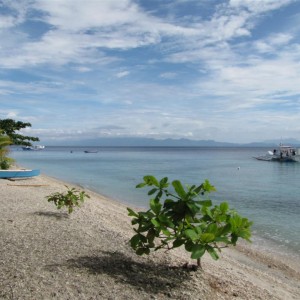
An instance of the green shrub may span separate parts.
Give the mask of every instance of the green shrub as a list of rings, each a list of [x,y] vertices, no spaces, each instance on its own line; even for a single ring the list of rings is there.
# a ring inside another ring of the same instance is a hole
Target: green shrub
[[[11,159],[10,159],[6,157],[4,158],[0,161],[0,169],[4,170],[8,170],[10,167],[12,162]]]
[[[201,267],[201,258],[207,251],[215,261],[219,258],[218,253],[221,249],[230,245],[235,245],[240,237],[250,242],[251,233],[250,228],[252,224],[247,218],[243,218],[225,202],[218,205],[213,206],[212,201],[208,199],[203,200],[199,197],[216,190],[207,180],[199,186],[188,186],[184,188],[179,180],[172,181],[173,192],[168,191],[169,184],[167,176],[159,181],[153,176],[148,175],[144,177],[144,182],[137,185],[138,189],[146,186],[151,188],[147,195],[151,196],[150,203],[150,209],[144,212],[136,212],[129,208],[127,208],[129,216],[131,216],[135,234],[130,241],[131,246],[138,255],[149,254],[151,250],[156,251],[160,249],[170,250],[184,245],[186,251],[191,252],[191,258],[197,260],[197,266]]]
[[[84,192],[86,191],[79,191],[74,188],[70,188],[67,185],[66,188],[68,189],[66,193],[62,193],[58,192],[51,194],[45,198],[49,201],[47,202],[52,202],[56,205],[57,209],[61,209],[63,207],[67,207],[68,211],[69,214],[73,212],[75,206],[79,207],[81,203],[83,203],[86,197],[87,198],[91,198]]]
[[[9,169],[9,162],[8,164],[7,160],[2,160],[0,163],[0,169],[5,170]]]

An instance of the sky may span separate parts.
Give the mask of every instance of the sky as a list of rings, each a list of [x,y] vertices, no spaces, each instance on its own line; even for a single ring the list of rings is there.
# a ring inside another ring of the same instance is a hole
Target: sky
[[[284,138],[294,138],[300,140],[300,0],[13,0],[0,0],[0,119],[11,118],[15,120],[32,123],[32,127],[22,131],[27,135],[38,136],[43,143],[63,143],[75,140],[110,137],[143,137],[159,139],[169,138],[243,143]]]

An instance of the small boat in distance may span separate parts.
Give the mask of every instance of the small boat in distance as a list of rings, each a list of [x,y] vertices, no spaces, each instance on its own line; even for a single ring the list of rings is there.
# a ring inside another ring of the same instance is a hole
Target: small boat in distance
[[[280,144],[279,149],[275,149],[272,151],[268,151],[266,155],[259,156],[254,158],[258,160],[269,161],[288,162],[300,162],[300,151],[299,147],[298,149],[294,147]]]
[[[85,150],[84,153],[98,153],[98,151],[96,150]]]
[[[32,146],[26,146],[21,148],[25,151],[33,151],[44,150],[45,148],[45,146],[43,145],[36,145]]]
[[[0,170],[0,178],[22,178],[38,176],[40,174],[40,170],[38,169],[31,170],[23,169],[21,170]]]

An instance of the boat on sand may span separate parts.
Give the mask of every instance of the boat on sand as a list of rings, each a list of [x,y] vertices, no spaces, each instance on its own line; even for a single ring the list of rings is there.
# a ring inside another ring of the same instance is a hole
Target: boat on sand
[[[22,178],[38,176],[40,174],[40,170],[38,169],[29,170],[27,169],[24,169],[20,170],[0,170],[0,178]]]

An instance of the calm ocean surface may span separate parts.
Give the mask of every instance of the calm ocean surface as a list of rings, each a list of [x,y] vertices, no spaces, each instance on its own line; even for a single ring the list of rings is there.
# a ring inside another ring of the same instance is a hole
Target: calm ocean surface
[[[284,163],[257,161],[251,157],[264,154],[271,149],[255,148],[161,148],[141,147],[117,148],[62,147],[48,147],[42,151],[31,151],[13,150],[11,156],[16,159],[18,164],[28,168],[40,168],[42,173],[69,182],[75,183],[129,205],[143,208],[148,205],[147,189],[135,189],[136,184],[140,183],[144,175],[153,175],[160,179],[166,176],[171,180],[178,179],[185,184],[200,184],[207,178],[218,190],[209,197],[217,203],[225,200],[240,213],[253,221],[254,244],[274,252],[285,253],[288,249],[294,254],[300,254],[300,163]],[[99,153],[84,153],[84,150],[99,150]]]

